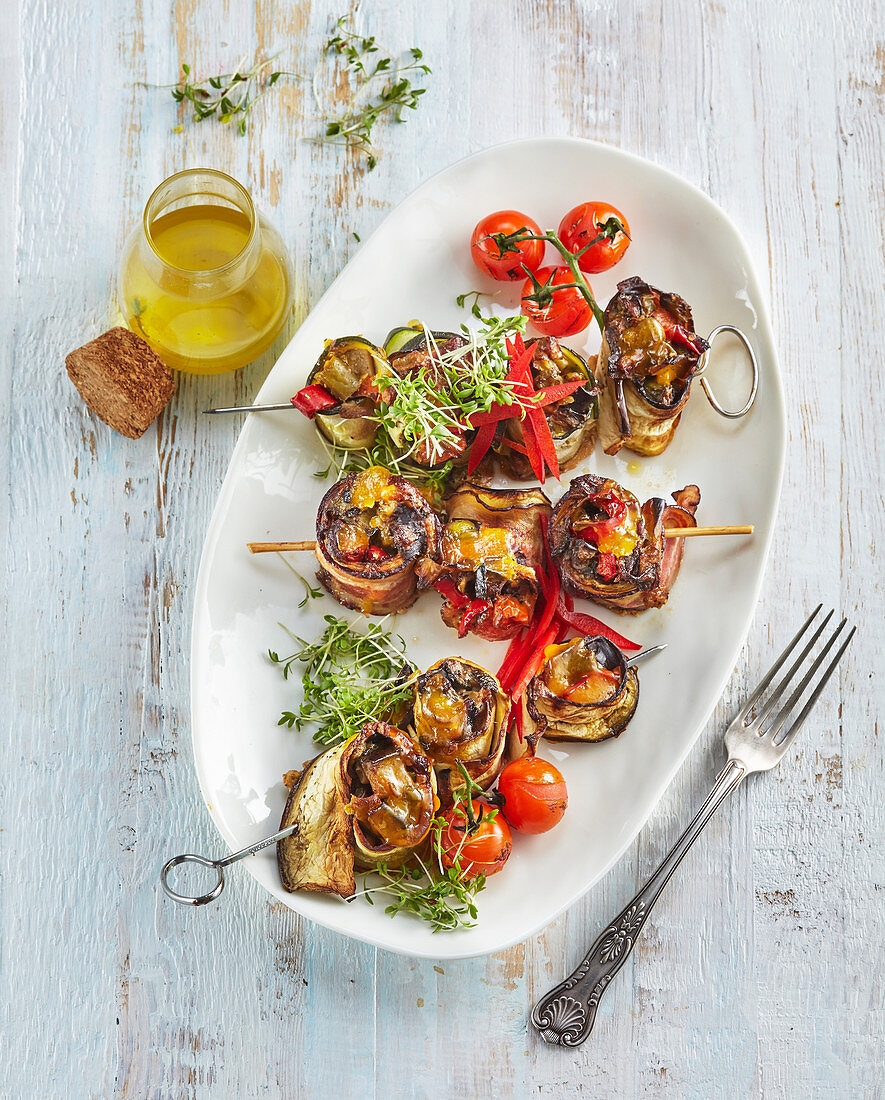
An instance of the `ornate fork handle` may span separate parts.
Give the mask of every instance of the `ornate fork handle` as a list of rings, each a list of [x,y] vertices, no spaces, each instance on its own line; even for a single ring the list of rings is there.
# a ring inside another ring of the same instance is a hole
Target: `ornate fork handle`
[[[536,1004],[532,1013],[532,1021],[547,1043],[571,1046],[579,1045],[586,1039],[593,1026],[601,997],[630,954],[641,930],[662,890],[693,843],[719,805],[736,788],[747,773],[743,765],[734,759],[729,759],[698,812],[650,879],[612,923],[598,937],[577,969]]]

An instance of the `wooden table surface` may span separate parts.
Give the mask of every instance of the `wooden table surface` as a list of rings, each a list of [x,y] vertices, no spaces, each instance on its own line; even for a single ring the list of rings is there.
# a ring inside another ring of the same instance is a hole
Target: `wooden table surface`
[[[420,44],[434,71],[419,111],[382,134],[379,168],[365,175],[345,153],[306,142],[319,126],[309,82],[282,84],[258,107],[245,138],[214,122],[182,126],[167,89],[185,60],[204,73],[256,52],[281,50],[284,67],[311,74],[339,6],[324,0],[67,0],[4,0],[2,7],[2,393],[0,427],[2,626],[0,642],[4,1033],[0,1090],[7,1097],[686,1097],[870,1097],[882,1094],[882,759],[876,736],[882,638],[882,403],[885,38],[881,3],[552,0],[391,0],[351,5],[357,24],[397,51]],[[158,891],[158,867],[170,852],[219,848],[193,772],[189,724],[189,633],[199,551],[239,427],[235,420],[201,418],[202,407],[248,401],[291,334],[368,232],[423,179],[462,155],[510,138],[545,134],[593,136],[666,165],[708,192],[740,226],[769,293],[788,394],[790,437],[780,525],[746,650],[710,725],[629,853],[588,896],[531,941],[486,959],[435,964],[396,957],[312,926],[263,894],[247,874],[233,874],[223,902],[199,912],[178,909]],[[295,312],[274,351],[238,374],[214,379],[182,377],[175,403],[139,442],[115,435],[79,402],[63,371],[64,354],[114,322],[115,273],[122,243],[154,185],[173,171],[205,163],[242,179],[285,234],[296,266]],[[690,816],[718,769],[721,725],[811,604],[833,603],[862,625],[857,641],[789,759],[773,774],[738,791],[686,860],[601,1009],[594,1036],[579,1050],[549,1049],[526,1025],[530,1004],[575,964],[600,927],[636,890]],[[321,75],[320,96],[336,94]]]

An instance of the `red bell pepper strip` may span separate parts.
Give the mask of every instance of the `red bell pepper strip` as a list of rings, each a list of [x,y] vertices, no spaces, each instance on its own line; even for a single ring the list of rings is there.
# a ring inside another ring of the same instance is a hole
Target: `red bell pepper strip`
[[[546,648],[553,642],[558,630],[558,625],[553,624],[541,637],[530,657],[524,666],[510,694],[512,702],[517,703],[520,699],[527,685],[540,668],[543,663]]]
[[[480,427],[471,447],[468,462],[468,475],[472,474],[488,452],[494,439],[497,428],[496,423],[491,422]]]
[[[617,497],[613,490],[603,494],[594,494],[588,497],[588,502],[606,514],[608,518],[600,521],[589,521],[578,530],[573,530],[573,534],[582,540],[597,544],[601,538],[617,529],[626,517],[627,513],[627,505]]]
[[[524,645],[526,632],[522,628],[511,640],[504,659],[497,673],[497,678],[502,688],[506,693],[513,667],[518,659]]]
[[[694,356],[699,357],[704,349],[697,336],[691,333],[681,325],[658,318],[661,322],[667,340],[676,347],[680,347]]]
[[[568,610],[565,605],[565,601],[561,594],[556,614],[558,620],[571,626],[580,634],[584,636],[598,635],[606,638],[623,650],[639,650],[641,646],[623,636],[593,616],[578,612]]]
[[[469,597],[460,591],[451,579],[441,578],[435,582],[433,586],[442,597],[454,607],[457,609],[465,608],[471,602]]]
[[[587,384],[586,380],[578,380],[556,384],[537,390],[532,400],[539,407],[545,407],[557,401],[563,400]]]
[[[527,450],[525,445],[505,437],[501,441],[502,444],[527,457]]]
[[[523,423],[523,439],[525,443],[528,460],[539,482],[543,485],[545,481],[545,468],[535,433],[535,427],[532,419],[528,416]]]
[[[597,575],[603,580],[609,580],[613,579],[617,572],[617,560],[613,552],[600,552],[598,556],[597,569]]]
[[[341,403],[323,387],[318,385],[309,385],[298,391],[291,399],[291,403],[309,418],[313,418],[317,412],[337,405]]]
[[[586,384],[582,379],[554,385],[533,392],[527,383],[518,381],[517,386],[528,391],[523,395],[517,392],[514,393],[516,400],[509,404],[497,403],[492,405],[489,410],[474,412],[468,419],[469,425],[474,428],[512,418],[521,417],[522,411],[532,407],[542,408],[568,397]]]
[[[541,409],[528,409],[527,416],[534,429],[541,457],[553,477],[559,480],[560,472],[558,458],[549,425]]]
[[[462,615],[458,625],[457,633],[459,638],[464,638],[477,618],[478,618],[493,606],[491,601],[484,599],[474,599],[470,600]]]
[[[367,548],[366,555],[366,560],[373,561],[381,561],[390,557],[390,554],[381,547],[371,545]]]

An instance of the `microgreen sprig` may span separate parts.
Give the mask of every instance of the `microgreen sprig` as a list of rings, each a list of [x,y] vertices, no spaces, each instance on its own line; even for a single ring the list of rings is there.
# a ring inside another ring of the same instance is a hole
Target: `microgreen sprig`
[[[307,725],[316,726],[312,737],[320,744],[331,745],[355,735],[368,721],[377,720],[391,709],[410,698],[410,690],[416,674],[410,670],[404,676],[405,644],[402,638],[386,631],[380,623],[371,623],[365,631],[356,631],[347,622],[328,614],[323,618],[327,625],[319,639],[311,643],[287,631],[300,648],[286,658],[268,650],[269,661],[280,666],[284,679],[288,679],[298,665],[303,665],[301,676],[304,696],[299,711],[283,711],[278,723],[300,730]]]
[[[482,292],[474,290],[456,296],[456,304],[462,308],[468,308],[468,300],[472,298],[473,300],[469,307],[472,314],[480,320],[484,319],[479,300],[484,297],[491,297],[492,295],[487,292]]]
[[[322,136],[314,140],[325,143],[346,145],[356,149],[365,156],[367,170],[372,171],[377,165],[377,153],[372,136],[373,128],[380,119],[386,116],[397,122],[405,122],[404,111],[416,109],[426,89],[412,85],[412,77],[430,75],[432,69],[423,62],[423,52],[415,46],[408,53],[410,60],[405,64],[396,63],[392,57],[374,57],[380,51],[374,36],[361,36],[348,27],[348,16],[343,16],[337,22],[323,52],[339,56],[346,64],[351,92],[342,112],[329,118]]]
[[[246,133],[249,114],[256,102],[266,94],[281,77],[297,78],[297,74],[280,70],[269,71],[274,57],[256,63],[246,71],[241,63],[233,73],[211,76],[202,80],[191,80],[191,66],[185,63],[181,65],[182,79],[171,90],[172,97],[179,103],[186,101],[193,107],[194,121],[199,122],[216,115],[224,125],[236,119],[237,127],[241,135]]]

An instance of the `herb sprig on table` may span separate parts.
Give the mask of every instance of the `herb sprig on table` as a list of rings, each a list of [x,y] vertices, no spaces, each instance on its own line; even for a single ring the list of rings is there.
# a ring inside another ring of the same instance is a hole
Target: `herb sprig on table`
[[[177,103],[187,102],[192,106],[196,123],[215,116],[224,124],[234,121],[240,134],[246,134],[249,113],[256,103],[283,77],[297,78],[297,74],[278,70],[270,71],[274,57],[253,64],[247,71],[242,63],[232,73],[215,75],[201,80],[191,80],[191,66],[183,63],[181,67],[182,76],[180,81],[172,87],[172,97]]]
[[[411,687],[416,674],[402,674],[406,664],[404,639],[388,632],[378,623],[370,623],[365,630],[357,631],[348,623],[332,615],[325,615],[326,627],[318,640],[310,643],[292,633],[300,648],[284,659],[272,650],[267,651],[269,659],[280,667],[285,680],[298,671],[300,665],[304,699],[298,711],[283,711],[278,723],[300,730],[309,725],[314,726],[313,739],[322,745],[333,745],[354,735],[369,721],[376,720],[411,697]]]

